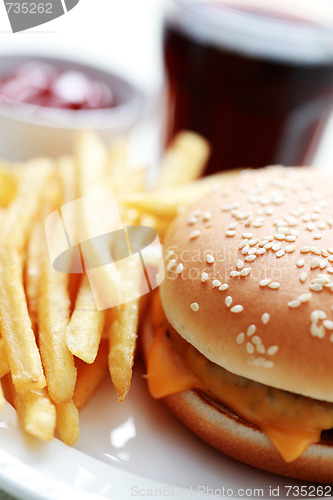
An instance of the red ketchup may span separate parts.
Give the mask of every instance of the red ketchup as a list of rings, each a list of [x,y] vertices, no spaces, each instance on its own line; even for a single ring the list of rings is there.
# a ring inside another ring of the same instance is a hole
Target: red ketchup
[[[0,101],[10,103],[21,102],[45,107],[72,110],[86,110],[110,108],[115,107],[117,104],[114,93],[108,84],[101,80],[89,76],[83,72],[76,69],[61,69],[49,63],[31,61],[23,64],[16,68],[7,75],[0,79]]]

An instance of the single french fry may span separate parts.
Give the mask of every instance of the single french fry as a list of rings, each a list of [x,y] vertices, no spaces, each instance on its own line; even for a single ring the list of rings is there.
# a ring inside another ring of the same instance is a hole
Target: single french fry
[[[75,163],[72,157],[68,156],[63,156],[58,159],[57,163],[57,167],[58,173],[62,194],[62,200],[64,204],[69,202],[75,200],[77,196],[77,187],[76,170]]]
[[[79,418],[79,413],[77,408],[71,399],[69,402],[61,404],[56,404],[56,428],[60,438],[66,445],[72,446],[78,439],[80,435]]]
[[[47,381],[49,395],[56,404],[65,403],[71,400],[76,382],[76,370],[73,357],[66,345],[65,334],[69,321],[71,303],[69,295],[68,282],[68,274],[55,270],[52,265],[47,246],[45,232],[44,233],[44,242],[42,246],[39,298],[38,309],[38,333],[39,347]],[[60,194],[60,184],[54,192],[55,197],[47,200],[44,209],[44,217],[56,208]],[[56,225],[50,231],[48,244],[52,245],[60,239],[62,230]]]
[[[111,269],[104,264],[108,259],[110,250],[108,246],[96,243],[94,237],[96,234],[101,235],[105,233],[104,228],[105,213],[101,214],[100,197],[89,198],[90,202],[85,204],[85,196],[105,190],[105,182],[107,159],[107,153],[103,145],[96,135],[89,133],[81,133],[76,144],[75,154],[77,166],[78,190],[78,194],[82,199],[82,203],[78,222],[81,240],[86,242],[87,255],[83,256],[93,263],[94,270],[92,270],[94,282],[98,284],[99,296],[101,299],[107,297],[107,303],[120,303],[119,291],[121,286],[120,276],[115,266]]]
[[[16,194],[20,177],[18,169],[11,165],[0,165],[0,207],[7,207],[14,198]]]
[[[13,381],[17,391],[22,392],[31,389],[35,390],[43,388],[46,383],[42,367],[39,351],[36,344],[34,333],[31,326],[31,321],[29,316],[25,293],[23,286],[22,269],[22,257],[17,251],[12,250],[5,259],[0,257],[2,266],[0,270],[0,321],[2,334],[7,356],[11,371]]]
[[[209,156],[210,150],[208,141],[201,136],[193,132],[180,132],[174,139],[164,154],[159,169],[158,177],[154,188],[157,189],[174,187],[197,179],[203,172],[204,168]]]
[[[45,389],[29,391],[21,393],[17,392],[9,377],[6,377],[6,384],[15,408],[17,412],[19,420],[24,430],[31,435],[45,441],[50,441],[54,435],[56,423],[56,410],[49,397]]]
[[[43,258],[41,266],[40,296],[39,305],[39,346],[44,367],[50,396],[55,403],[63,403],[67,402],[72,398],[76,381],[76,371],[73,356],[68,349],[65,339],[65,333],[69,322],[70,302],[68,290],[68,275],[54,270],[51,264],[48,253]]]
[[[23,251],[30,232],[32,223],[40,208],[40,203],[47,183],[53,170],[53,163],[45,159],[30,161],[24,169],[21,180],[18,185],[17,194],[13,202],[9,205],[2,223],[1,232],[1,247],[8,251],[14,249],[19,252]]]
[[[122,304],[113,309],[112,314],[112,321],[110,326],[108,335],[109,339],[109,351],[108,362],[111,379],[116,389],[119,402],[123,402],[129,390],[132,374],[137,336],[139,317],[139,297],[128,302]],[[118,265],[122,278],[123,288],[129,296],[137,292],[141,283],[142,268],[133,260],[125,264],[121,260]]]
[[[101,311],[97,310],[96,304],[87,275],[82,278],[82,282],[77,297],[73,313],[66,331],[66,343],[71,353],[87,363],[93,363],[96,357],[103,330],[105,315],[105,311]]]
[[[1,380],[0,383],[0,410],[2,409],[5,403],[5,399],[1,383]]]
[[[73,397],[73,401],[76,407],[80,410],[86,405],[91,398],[103,379],[107,371],[108,361],[108,351],[107,342],[102,340],[100,344],[98,354],[93,364],[87,364],[78,359],[77,361],[78,375]]]
[[[25,273],[26,292],[30,317],[33,325],[37,324],[38,318],[39,283],[40,279],[40,265],[42,253],[41,248],[45,244],[44,231],[44,221],[40,218],[35,220],[31,230],[31,235],[28,243],[26,260]]]
[[[106,170],[106,179],[107,187],[111,187],[115,190],[121,189],[121,188],[129,178],[128,173],[127,175],[129,164],[129,155],[128,138],[118,138],[113,140],[109,148],[108,154],[108,158]]]
[[[10,370],[4,343],[3,339],[0,339],[0,378],[1,378],[7,374]]]
[[[224,172],[220,174],[216,174],[202,178],[202,179],[169,189],[161,189],[145,193],[135,193],[122,197],[121,201],[126,206],[160,217],[165,217],[170,219],[176,216],[181,208],[185,208],[191,205],[214,189],[226,184],[234,179],[239,171],[234,170],[229,172]]]

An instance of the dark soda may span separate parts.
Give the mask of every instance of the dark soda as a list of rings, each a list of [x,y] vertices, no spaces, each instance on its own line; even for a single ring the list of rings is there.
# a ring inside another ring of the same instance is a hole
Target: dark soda
[[[164,52],[167,76],[168,96],[167,142],[171,139],[177,131],[185,129],[193,130],[205,136],[212,144],[212,156],[206,173],[239,167],[259,167],[270,164],[301,165],[311,162],[322,130],[332,108],[333,100],[333,36],[332,31],[313,24],[311,20],[288,16],[270,11],[249,10],[240,4],[229,9],[232,16],[237,15],[237,11],[251,21],[252,16],[257,24],[263,18],[288,27],[281,33],[285,38],[294,32],[294,42],[283,41],[284,45],[278,47],[274,40],[274,29],[266,42],[264,38],[255,46],[250,39],[259,36],[257,32],[243,34],[248,25],[230,35],[231,29],[225,25],[225,16],[220,23],[219,9],[228,9],[228,5],[216,2],[194,2],[176,2],[176,4],[186,4],[185,10],[177,9],[166,19],[164,31]],[[312,40],[303,42],[301,36],[309,33],[314,39],[319,29],[323,33],[320,48],[312,46]],[[200,16],[209,6],[212,26],[207,26],[207,20]],[[297,29],[301,31],[297,40]]]

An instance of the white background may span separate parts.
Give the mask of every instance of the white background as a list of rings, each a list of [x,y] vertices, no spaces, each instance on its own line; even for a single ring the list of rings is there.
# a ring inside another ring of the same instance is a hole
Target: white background
[[[161,57],[161,46],[160,42],[161,26],[165,0],[80,0],[78,5],[66,15],[39,27],[20,33],[12,34],[3,2],[0,3],[0,53],[17,52],[30,52],[50,55],[55,54],[70,57],[111,68],[131,78],[145,90],[157,96],[161,88],[163,76]],[[314,160],[315,164],[327,169],[333,169],[333,119],[331,121]]]

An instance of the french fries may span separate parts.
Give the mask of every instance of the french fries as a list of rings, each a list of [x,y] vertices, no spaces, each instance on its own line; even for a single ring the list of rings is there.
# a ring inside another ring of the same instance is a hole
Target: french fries
[[[88,278],[84,275],[77,297],[75,307],[66,331],[66,343],[71,353],[87,363],[93,363],[96,357],[102,334],[105,316],[105,312],[97,310],[96,305]]]
[[[111,324],[108,335],[110,348],[108,358],[108,362],[111,379],[116,389],[119,402],[123,402],[128,392],[131,381],[137,335],[139,316],[139,297],[122,304],[113,309],[113,315]],[[122,261],[119,262],[119,268],[122,278],[123,287],[127,292],[129,297],[135,296],[140,288],[141,274],[141,269],[138,265],[137,261],[132,260],[126,264]]]
[[[208,143],[204,138],[193,132],[182,132],[176,136],[165,153],[160,165],[158,178],[154,188],[156,189],[165,188],[169,188],[184,184],[198,178],[202,174],[210,153],[210,148]]]
[[[105,222],[111,214],[100,211],[105,207],[100,201],[106,189],[113,189],[122,228],[135,225],[154,227],[162,238],[172,218],[182,209],[225,180],[227,176],[217,175],[195,181],[201,174],[209,154],[209,146],[204,139],[191,132],[185,132],[176,137],[162,159],[156,185],[149,192],[145,191],[146,168],[131,169],[129,162],[130,152],[127,140],[117,140],[108,149],[95,134],[84,132],[78,136],[73,156],[64,156],[53,162],[44,159],[34,160],[20,167],[0,163],[0,409],[6,400],[15,407],[22,426],[30,435],[49,442],[55,434],[68,445],[73,445],[80,436],[79,412],[91,399],[108,371],[120,402],[124,401],[130,388],[137,340],[140,312],[149,302],[149,296],[140,297],[144,280],[141,260],[137,254],[131,254],[130,241],[127,233],[128,256],[109,267],[106,263],[115,248],[109,240],[103,245],[95,243],[96,236],[107,233]],[[55,269],[50,259],[47,245],[64,240],[64,232],[69,248],[78,245],[84,270],[83,274],[70,274],[72,253],[68,253],[67,268],[62,272]],[[63,226],[55,226],[46,243],[45,230],[45,217],[57,210]],[[121,304],[106,310],[100,307],[98,294],[108,298],[108,303]],[[97,283],[98,292],[92,285]]]
[[[56,404],[56,428],[62,441],[68,445],[71,446],[77,441],[80,435],[79,418],[79,413],[77,408],[71,399],[69,402],[61,404]]]
[[[9,373],[10,369],[9,364],[7,358],[5,347],[3,339],[0,339],[0,379],[8,373]]]
[[[99,350],[95,359],[94,363],[90,364],[83,363],[83,362],[77,359],[77,369],[78,375],[73,397],[73,401],[76,407],[80,410],[87,404],[100,384],[107,372],[108,362],[108,346],[106,341],[102,340],[99,347]]]

